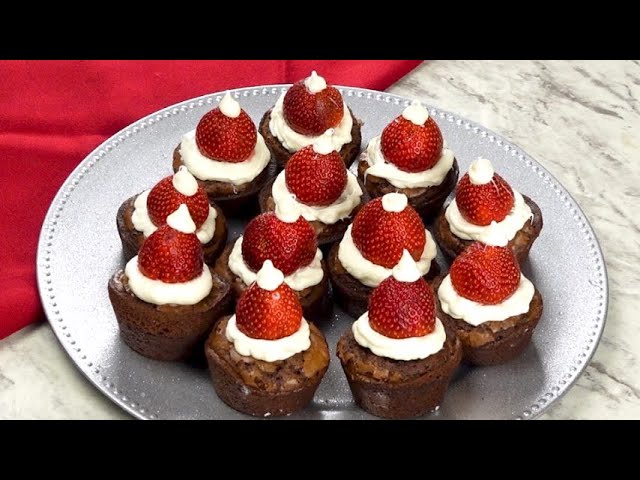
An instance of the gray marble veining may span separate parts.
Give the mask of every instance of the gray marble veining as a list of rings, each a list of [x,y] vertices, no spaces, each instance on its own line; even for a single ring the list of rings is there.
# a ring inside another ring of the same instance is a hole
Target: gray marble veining
[[[576,384],[543,418],[567,419],[580,418],[640,418],[640,326],[632,314],[640,310],[640,271],[636,266],[640,261],[640,143],[636,133],[640,130],[640,61],[434,61],[425,63],[391,87],[390,92],[416,98],[473,120],[512,140],[537,159],[572,193],[594,226],[604,252],[610,283],[610,300],[607,324],[602,341],[591,363]],[[0,342],[0,418],[130,418],[99,392],[76,369],[57,342],[47,323],[27,328]]]

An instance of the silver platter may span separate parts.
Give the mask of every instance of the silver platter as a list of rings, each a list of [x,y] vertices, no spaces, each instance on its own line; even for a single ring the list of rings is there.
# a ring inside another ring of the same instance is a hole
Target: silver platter
[[[123,200],[147,188],[171,172],[171,154],[184,132],[193,129],[202,115],[215,106],[222,96],[216,93],[180,103],[143,118],[111,137],[85,158],[65,181],[51,204],[42,228],[37,254],[38,284],[45,312],[58,339],[75,364],[99,390],[135,417],[147,419],[230,419],[249,418],[229,408],[218,399],[205,370],[178,363],[165,363],[146,359],[127,348],[119,338],[117,325],[107,294],[107,279],[124,264],[115,223],[115,213]],[[450,113],[430,108],[463,172],[478,155],[490,158],[500,173],[519,191],[533,198],[542,209],[545,226],[523,270],[543,294],[545,305],[544,314],[535,332],[532,345],[516,360],[498,367],[461,368],[452,383],[439,411],[423,417],[427,419],[490,419],[533,418],[543,412],[573,384],[593,355],[603,330],[607,310],[608,286],[604,261],[595,234],[576,202],[559,182],[525,152],[491,131]],[[351,318],[336,309],[335,317],[323,327],[332,351],[331,365],[313,401],[306,409],[288,418],[303,419],[358,419],[373,418],[355,406],[335,352],[338,337],[350,326]],[[408,99],[371,90],[341,87],[344,98],[357,117],[363,120],[363,146],[408,104]],[[256,123],[287,86],[277,85],[231,91]],[[239,233],[243,225],[231,222],[230,236]]]

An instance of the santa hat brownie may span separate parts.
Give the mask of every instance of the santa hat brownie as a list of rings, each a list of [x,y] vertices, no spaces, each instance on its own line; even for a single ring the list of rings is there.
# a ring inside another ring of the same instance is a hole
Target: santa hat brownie
[[[428,219],[437,213],[454,187],[458,178],[458,165],[453,153],[445,144],[441,130],[426,108],[418,102],[412,102],[402,113],[387,125],[379,136],[373,137],[359,159],[358,168],[358,176],[371,196],[375,198],[393,192],[407,194],[409,203],[423,218]]]
[[[154,187],[128,199],[121,205],[117,213],[116,223],[123,248],[125,259],[128,260],[138,253],[145,239],[167,222],[168,216],[177,210],[180,205],[185,205],[196,227],[196,235],[202,244],[205,263],[213,264],[227,241],[227,226],[225,217],[219,206],[209,200],[206,192],[186,168],[182,165],[174,175],[168,176],[159,181]]]
[[[274,266],[270,260],[266,260],[257,274],[256,281],[243,293],[238,302],[235,315],[224,317],[217,323],[206,344],[205,351],[215,391],[222,401],[238,411],[255,416],[286,415],[302,408],[310,402],[329,364],[329,353],[327,344],[321,332],[306,320],[296,294],[284,281],[285,275]]]
[[[361,138],[361,122],[356,118],[345,102],[339,90],[328,84],[325,79],[313,71],[310,76],[293,84],[277,101],[274,107],[266,112],[261,120],[259,130],[280,167],[284,167],[295,152],[311,145],[328,130],[331,129],[331,143],[347,167],[351,165],[360,152]]]
[[[477,241],[494,246],[507,246],[512,249],[520,263],[525,261],[534,242],[540,234],[543,225],[542,214],[539,207],[532,199],[521,194],[510,186],[508,182],[494,170],[492,163],[488,159],[479,158],[471,164],[468,172],[462,177],[455,190],[455,197],[447,207],[441,211],[436,219],[434,234],[444,253],[450,258],[454,258],[473,242]]]
[[[392,274],[392,268],[400,261],[403,251],[407,250],[417,264],[422,276],[432,278],[440,271],[435,259],[437,251],[435,242],[425,227],[419,215],[409,204],[406,196],[399,193],[391,193],[370,201],[358,213],[339,244],[333,246],[328,257],[328,265],[334,293],[339,304],[352,316],[357,317],[365,311],[372,289]]]
[[[330,128],[311,145],[304,147],[292,155],[283,171],[278,175],[273,184],[267,186],[260,194],[260,206],[262,211],[288,212],[302,216],[311,223],[318,237],[318,244],[327,245],[340,239],[357,211],[368,198],[356,176],[347,170],[331,141],[333,132]]]
[[[452,331],[448,331],[436,314],[434,294],[430,285],[421,277],[421,273],[408,250],[404,250],[401,259],[392,271],[392,275],[380,283],[371,294],[368,311],[362,314],[338,342],[337,352],[357,405],[370,413],[385,418],[408,418],[422,415],[439,407],[452,377],[462,358],[461,342]]]
[[[202,246],[196,234],[196,225],[190,215],[186,204],[181,204],[176,211],[166,217],[166,223],[157,228],[143,243],[140,253],[128,261],[124,271],[120,270],[110,280],[108,286],[109,297],[120,329],[121,338],[131,348],[142,355],[159,360],[185,360],[202,347],[202,342],[216,319],[226,312],[231,304],[230,288],[226,282],[211,272],[208,266],[204,264]]]
[[[248,223],[242,236],[229,243],[216,263],[215,270],[232,285],[236,299],[256,280],[258,271],[267,259],[286,276],[284,280],[297,294],[307,318],[316,321],[328,318],[332,305],[329,296],[329,287],[323,255],[318,247],[314,230],[308,221],[297,215],[269,212],[257,216]]]
[[[195,129],[184,134],[173,155],[173,167],[176,171],[182,164],[192,173],[212,201],[217,202],[226,213],[237,213],[242,206],[249,204],[256,199],[259,191],[275,175],[275,163],[271,162],[271,155],[261,134],[257,132],[255,124],[231,93],[227,92],[222,98],[218,106],[201,117]]]

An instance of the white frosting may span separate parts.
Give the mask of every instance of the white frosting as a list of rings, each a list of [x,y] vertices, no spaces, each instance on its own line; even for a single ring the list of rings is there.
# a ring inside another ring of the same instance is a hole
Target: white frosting
[[[266,260],[256,275],[256,281],[258,286],[263,290],[272,291],[276,290],[284,281],[284,276],[282,272],[274,267],[271,260]]]
[[[366,174],[370,174],[385,179],[394,186],[398,188],[423,188],[440,185],[443,181],[453,166],[454,156],[453,152],[449,148],[444,148],[440,157],[433,167],[422,172],[407,172],[400,169],[392,163],[386,161],[382,152],[380,142],[380,135],[371,139],[368,145],[365,157],[369,165]]]
[[[470,183],[474,185],[481,185],[488,184],[493,179],[494,173],[494,169],[490,161],[481,157],[478,158],[478,159],[472,162],[468,171],[469,175]]]
[[[421,273],[418,269],[415,261],[408,250],[404,249],[400,260],[397,265],[392,268],[392,275],[398,282],[413,283],[422,277]]]
[[[196,229],[196,226],[191,217],[188,208],[186,204],[181,204],[176,211],[167,216],[166,220],[168,225],[175,230],[179,231],[183,233],[188,234],[195,233]]]
[[[183,164],[174,175],[172,179],[172,183],[175,189],[180,193],[186,196],[192,196],[196,194],[198,189],[198,185],[196,180],[193,176]]]
[[[258,132],[255,149],[248,159],[237,163],[219,161],[213,160],[205,156],[199,151],[196,140],[196,131],[194,130],[183,135],[180,147],[180,153],[183,163],[194,176],[202,181],[211,180],[225,182],[235,185],[242,185],[251,181],[259,175],[269,163],[271,155],[262,136]]]
[[[230,118],[237,118],[241,112],[241,108],[239,103],[231,96],[230,92],[227,91],[222,99],[219,104],[219,108],[221,112],[224,115]]]
[[[406,207],[408,203],[408,200],[405,194],[399,193],[388,193],[383,196],[381,201],[383,209],[388,212],[393,213],[398,213],[403,211]]]
[[[402,113],[402,117],[410,121],[416,125],[421,126],[425,124],[429,118],[429,114],[427,110],[421,103],[417,101],[413,101],[408,107],[406,107]]]
[[[512,209],[501,222],[497,222],[493,221],[490,225],[482,226],[473,224],[464,219],[457,206],[455,197],[445,211],[445,216],[449,224],[452,233],[459,238],[466,240],[476,240],[488,245],[497,246],[506,246],[510,240],[514,238],[516,234],[533,215],[529,206],[528,206],[519,192],[513,190],[514,198],[514,205]]]
[[[132,215],[132,222],[135,229],[143,233],[145,238],[149,236],[157,230],[157,226],[152,222],[149,216],[147,206],[147,201],[150,190],[147,190],[139,195],[134,202],[134,209]],[[206,220],[196,232],[198,238],[202,244],[206,244],[213,238],[215,231],[217,212],[213,207],[209,206],[209,214]]]
[[[272,196],[276,206],[276,215],[280,216],[284,212],[290,212],[293,214],[302,216],[309,221],[319,221],[326,224],[333,224],[340,220],[349,217],[354,208],[360,204],[361,197],[363,193],[355,175],[347,171],[347,183],[342,193],[338,199],[331,204],[326,206],[310,206],[297,201],[294,195],[288,190],[285,179],[285,171],[282,171],[277,177],[272,187]]]
[[[301,291],[309,287],[316,285],[322,281],[324,274],[321,263],[323,256],[321,251],[318,247],[314,258],[311,263],[298,269],[289,275],[284,277],[284,282],[288,284],[294,291]],[[236,241],[230,254],[228,263],[230,270],[242,280],[247,286],[256,281],[256,273],[251,270],[244,261],[242,254],[242,243],[243,237],[241,236]]]
[[[306,78],[304,82],[305,85],[310,92],[314,94],[318,93],[324,90],[327,86],[326,80],[322,77],[318,75],[314,69],[309,77]]]
[[[226,336],[229,341],[233,343],[235,349],[241,356],[249,356],[259,360],[270,362],[284,360],[300,352],[307,350],[311,346],[309,323],[302,317],[300,328],[292,335],[275,340],[255,339],[247,336],[238,329],[236,322],[236,315],[233,315],[228,321],[226,329]]]
[[[320,136],[313,144],[313,150],[317,153],[323,155],[327,155],[334,151],[332,137],[335,129],[328,129],[325,133]]]
[[[179,305],[195,305],[207,296],[210,292],[212,288],[212,277],[209,268],[205,265],[201,274],[197,277],[189,281],[182,283],[166,283],[159,280],[151,279],[145,276],[140,272],[138,264],[138,256],[136,255],[126,264],[125,273],[128,278],[129,287],[136,297],[146,302],[158,305],[174,304]]]
[[[530,304],[534,294],[534,286],[525,276],[521,274],[519,285],[514,293],[502,303],[494,305],[484,305],[461,296],[454,289],[449,274],[444,278],[438,290],[438,295],[443,312],[454,318],[461,319],[475,327],[487,321],[502,321],[510,317],[528,312]]]
[[[271,112],[271,117],[269,125],[270,131],[289,152],[295,152],[306,146],[312,145],[320,136],[307,136],[294,131],[285,121],[283,111],[283,103],[286,92],[280,96]],[[346,144],[352,141],[351,131],[353,124],[353,119],[347,106],[343,101],[344,114],[340,122],[335,128],[332,137],[333,147],[337,152]]]
[[[363,257],[353,241],[351,232],[352,226],[349,225],[342,240],[339,245],[338,256],[339,260],[347,272],[363,284],[370,287],[377,287],[383,280],[392,275],[392,270],[383,266],[377,265]],[[425,247],[420,258],[416,264],[421,276],[427,275],[431,264],[437,253],[436,245],[429,231],[425,229],[426,239]]]
[[[369,349],[376,355],[393,359],[405,361],[423,359],[441,350],[446,340],[446,333],[442,323],[437,317],[435,320],[435,328],[431,333],[418,337],[411,337],[400,339],[389,338],[379,333],[372,329],[369,320],[369,313],[365,312],[360,318],[353,323],[352,329],[356,342],[363,347]]]

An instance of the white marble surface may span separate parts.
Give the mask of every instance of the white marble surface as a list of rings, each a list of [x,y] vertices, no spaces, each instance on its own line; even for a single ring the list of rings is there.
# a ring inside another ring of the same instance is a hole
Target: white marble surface
[[[634,320],[640,308],[640,215],[640,136],[640,61],[434,61],[425,63],[390,88],[390,92],[417,98],[475,121],[513,141],[543,164],[574,196],[595,228],[607,261],[610,289],[608,320],[602,341],[590,365],[573,388],[542,417],[556,419],[613,419],[640,418],[640,323]],[[0,418],[80,418],[121,419],[131,418],[105,398],[79,373],[58,344],[48,324],[27,328],[0,342]]]

